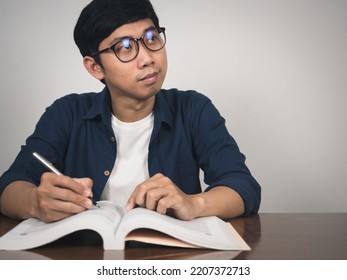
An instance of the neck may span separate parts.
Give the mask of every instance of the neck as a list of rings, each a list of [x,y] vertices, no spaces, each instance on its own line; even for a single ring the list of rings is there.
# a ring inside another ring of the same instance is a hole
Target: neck
[[[112,100],[112,111],[115,116],[120,120],[124,122],[134,122],[143,119],[149,115],[153,110],[155,100],[155,96],[145,100],[133,100],[135,99],[127,100]]]

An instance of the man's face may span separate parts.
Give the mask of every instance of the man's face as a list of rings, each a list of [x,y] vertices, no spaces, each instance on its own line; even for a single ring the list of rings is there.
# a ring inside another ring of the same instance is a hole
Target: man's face
[[[112,51],[100,54],[100,58],[103,68],[103,78],[111,93],[112,98],[127,98],[139,100],[146,100],[156,94],[161,88],[167,72],[167,59],[165,47],[158,51],[154,51],[148,50],[139,40],[139,53],[135,59],[126,63],[120,61]],[[147,29],[154,26],[153,22],[149,19],[144,19],[130,24],[126,24],[118,28],[108,37],[100,43],[99,49],[104,49],[115,43],[118,38],[127,37],[136,38],[140,38]]]

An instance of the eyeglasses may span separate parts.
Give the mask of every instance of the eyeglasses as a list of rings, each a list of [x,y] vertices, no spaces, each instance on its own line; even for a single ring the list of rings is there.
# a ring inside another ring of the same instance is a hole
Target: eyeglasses
[[[139,52],[139,41],[141,41],[146,48],[151,51],[159,51],[165,47],[166,41],[165,28],[161,27],[160,28],[154,27],[150,27],[152,28],[147,29],[143,35],[139,38],[135,39],[130,37],[124,37],[118,40],[118,41],[107,48],[96,52],[91,55],[92,57],[108,51],[113,51],[117,58],[121,61],[125,63],[134,60],[137,56]]]

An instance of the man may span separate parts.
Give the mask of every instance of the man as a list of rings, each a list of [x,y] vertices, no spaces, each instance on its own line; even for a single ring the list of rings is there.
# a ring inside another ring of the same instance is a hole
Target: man
[[[207,97],[193,91],[165,90],[161,89],[167,71],[166,40],[165,28],[160,27],[158,18],[150,2],[143,0],[93,0],[82,12],[75,27],[74,39],[83,57],[84,66],[91,75],[105,84],[105,89],[100,93],[71,94],[61,98],[48,108],[39,121],[33,134],[29,137],[9,170],[0,179],[1,200],[0,205],[2,214],[18,219],[33,217],[49,222],[63,219],[92,207],[90,198],[111,200],[121,205],[127,210],[140,206],[187,221],[201,216],[216,215],[225,219],[241,215],[247,215],[258,211],[260,202],[260,187],[245,165],[245,157],[240,152],[237,145],[226,129],[224,120]],[[35,151],[45,157],[65,175],[61,176],[49,172],[31,155]],[[204,173],[204,179],[208,186],[202,193],[199,178],[200,168]]]

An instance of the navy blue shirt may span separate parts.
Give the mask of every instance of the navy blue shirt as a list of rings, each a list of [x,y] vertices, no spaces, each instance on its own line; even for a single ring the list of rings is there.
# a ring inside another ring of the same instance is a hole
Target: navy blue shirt
[[[193,91],[180,91],[176,89],[162,90],[156,95],[154,110],[154,126],[149,145],[148,164],[150,177],[159,172],[171,179],[178,187],[188,194],[193,194],[201,192],[199,173],[200,167],[204,173],[204,181],[208,186],[206,191],[216,186],[227,186],[238,192],[244,200],[245,206],[245,215],[257,212],[259,208],[261,188],[245,165],[245,157],[240,151],[235,141],[227,131],[224,120],[208,98],[201,94]],[[38,186],[42,173],[48,171],[31,155],[35,151],[43,155],[64,174],[73,178],[88,177],[94,181],[93,190],[94,199],[99,200],[114,165],[117,154],[116,143],[117,137],[112,130],[111,121],[111,101],[109,92],[106,87],[101,93],[70,94],[55,101],[44,113],[37,124],[34,132],[27,140],[11,167],[0,177],[0,193],[11,182],[19,180],[29,181]]]

